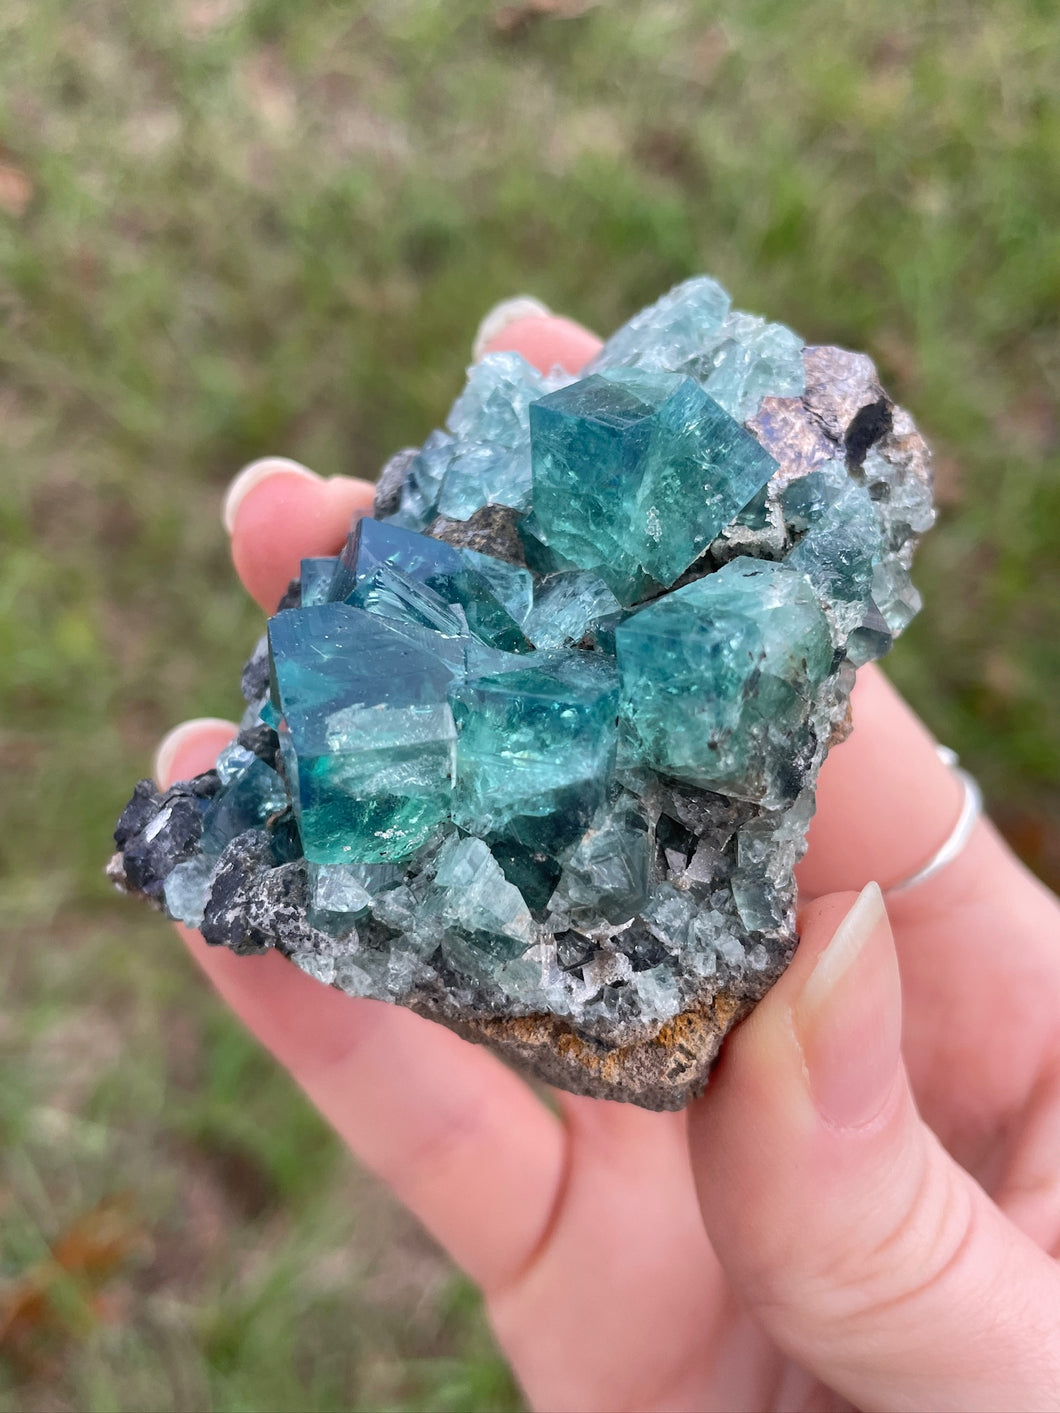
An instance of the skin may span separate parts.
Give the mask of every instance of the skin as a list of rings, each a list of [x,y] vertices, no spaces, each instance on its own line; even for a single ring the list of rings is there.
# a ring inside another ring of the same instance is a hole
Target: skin
[[[824,764],[808,854],[800,869],[802,939],[793,966],[729,1041],[706,1095],[678,1116],[556,1093],[554,1109],[488,1053],[403,1010],[347,998],[312,981],[276,955],[239,959],[181,928],[192,954],[244,1023],[291,1073],[359,1159],[389,1185],[482,1288],[494,1328],[533,1407],[558,1410],[825,1409],[1058,1409],[1060,1392],[1060,904],[1016,860],[984,820],[958,859],[928,883],[883,902],[878,891],[916,871],[948,835],[960,810],[961,785],[936,757],[931,736],[876,669],[862,670],[854,696],[854,733]],[[337,552],[352,514],[371,510],[370,483],[280,471],[257,482],[231,511],[233,560],[247,589],[269,612],[304,555]],[[600,345],[593,335],[566,320],[540,316],[513,323],[488,347],[517,350],[539,366],[581,367]],[[227,722],[185,722],[160,747],[157,775],[163,785],[208,768],[236,728]]]

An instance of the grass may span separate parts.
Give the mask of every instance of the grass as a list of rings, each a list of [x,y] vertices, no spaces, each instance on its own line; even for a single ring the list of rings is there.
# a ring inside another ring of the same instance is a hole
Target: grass
[[[928,609],[894,653],[892,672],[936,731],[969,761],[1013,838],[1046,877],[1060,875],[1060,243],[1060,37],[1052,5],[1032,0],[982,7],[956,0],[839,0],[506,5],[404,0],[295,6],[275,0],[9,0],[0,16],[0,906],[2,925],[0,1258],[9,1296],[47,1286],[20,1324],[0,1326],[0,1409],[506,1409],[518,1400],[485,1332],[475,1298],[422,1235],[349,1165],[288,1083],[229,1022],[159,923],[111,896],[99,874],[114,816],[159,735],[182,716],[235,711],[234,669],[259,625],[233,580],[216,511],[225,482],[244,461],[269,451],[295,456],[323,472],[372,475],[388,453],[436,425],[457,388],[475,322],[491,301],[523,289],[605,331],[677,279],[704,268],[722,278],[741,305],[789,322],[809,339],[866,348],[938,449],[943,518],[918,562]],[[39,1263],[64,1235],[81,1254],[60,1277]],[[127,1192],[119,1217],[95,1204]]]

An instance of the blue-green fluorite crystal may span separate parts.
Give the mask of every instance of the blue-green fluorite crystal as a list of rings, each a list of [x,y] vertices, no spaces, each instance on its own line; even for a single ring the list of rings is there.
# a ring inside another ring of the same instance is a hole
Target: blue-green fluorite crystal
[[[216,797],[205,813],[201,845],[204,854],[219,856],[232,838],[246,830],[263,826],[271,816],[286,809],[288,800],[284,782],[274,769],[254,755],[228,783],[227,788]]]
[[[540,580],[524,623],[524,631],[536,646],[543,649],[577,645],[590,635],[596,640],[600,624],[620,614],[620,605],[611,590],[599,575],[591,571],[568,571],[554,574]]]
[[[590,816],[611,772],[616,747],[617,677],[613,663],[601,655],[561,651],[536,654],[527,664],[508,671],[467,678],[453,685],[449,698],[458,732],[453,810],[456,821],[476,833],[502,829],[509,817],[553,814],[561,795],[569,799],[573,791],[584,798],[585,813]]]
[[[545,377],[516,353],[498,353],[487,356],[469,370],[467,386],[450,411],[447,430],[432,433],[409,468],[393,519],[409,529],[426,530],[435,514],[464,521],[486,504],[500,504],[523,512],[531,507],[531,466],[529,444],[529,408],[532,402],[569,379],[559,371]]]
[[[383,617],[416,622],[449,636],[459,637],[471,632],[486,645],[513,652],[529,651],[530,645],[505,604],[531,602],[532,584],[527,571],[447,544],[394,525],[382,524],[369,517],[359,520],[338,562],[328,594],[329,601],[351,603]]]
[[[668,588],[698,557],[778,469],[771,455],[690,378],[673,374],[622,370],[587,378],[539,399],[530,409],[534,511],[538,538],[567,560],[606,579],[622,603],[636,602],[650,581]]]
[[[412,620],[402,623],[338,602],[280,612],[269,624],[274,706],[282,715],[282,753],[306,858],[318,863],[377,862],[404,858],[428,840],[433,829],[447,818],[452,782],[456,727],[445,695],[462,659],[454,639],[432,634]]]
[[[330,590],[338,561],[337,557],[316,557],[301,560],[299,584],[300,588],[300,603],[303,608],[326,602],[330,600]]]
[[[741,558],[630,615],[616,630],[616,649],[621,686],[624,757],[632,765],[643,763],[668,777],[773,808],[794,799],[803,785],[802,763],[816,746],[813,725],[818,688],[830,673],[834,654],[829,624],[808,577],[784,564]]]
[[[699,277],[676,287],[655,304],[639,314],[609,340],[591,365],[591,372],[631,367],[648,371],[680,373],[694,378],[725,410],[741,422],[754,415],[764,397],[794,397],[802,393],[806,382],[802,342],[790,329],[749,314],[731,310],[729,297],[719,284],[708,277]]]
[[[490,1044],[543,1079],[585,1092],[673,1109],[702,1087],[722,1036],[781,973],[795,946],[794,866],[804,847],[820,762],[845,731],[855,667],[884,653],[920,605],[909,576],[913,547],[932,519],[928,454],[909,417],[886,398],[869,360],[838,349],[807,347],[787,328],[731,309],[727,293],[705,276],[680,285],[615,333],[583,376],[538,372],[516,354],[492,354],[474,366],[444,428],[392,459],[382,473],[375,516],[359,519],[340,555],[308,559],[242,676],[249,709],[215,771],[161,793],[144,781],[119,822],[117,879],[239,953],[278,947],[310,975],[354,994],[401,1002]]]

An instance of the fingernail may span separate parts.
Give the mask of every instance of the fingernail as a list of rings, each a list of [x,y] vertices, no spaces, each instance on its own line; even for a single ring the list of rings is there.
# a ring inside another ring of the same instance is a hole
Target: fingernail
[[[223,501],[222,518],[226,531],[232,535],[238,509],[250,491],[269,478],[278,474],[297,474],[318,482],[321,478],[302,464],[288,458],[272,456],[259,459],[245,466],[230,483]]]
[[[239,728],[233,723],[222,718],[196,718],[182,722],[167,733],[156,748],[153,770],[153,779],[166,788],[173,778],[173,767],[184,748],[193,737],[201,736],[205,730],[216,730],[219,736],[223,734],[230,741]]]
[[[874,882],[867,885],[816,962],[793,1009],[796,1034],[802,1050],[808,1084],[816,1109],[830,1125],[853,1128],[869,1122],[881,1111],[892,1090],[899,1068],[901,1033],[901,997],[897,962],[888,918],[880,887]]]
[[[500,302],[491,308],[480,323],[472,345],[472,358],[476,363],[484,356],[487,346],[499,337],[509,325],[527,317],[549,317],[552,311],[534,296],[519,295]]]

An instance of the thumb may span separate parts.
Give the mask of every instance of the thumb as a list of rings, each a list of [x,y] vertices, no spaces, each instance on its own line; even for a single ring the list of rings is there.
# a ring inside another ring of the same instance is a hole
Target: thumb
[[[859,896],[832,894],[807,908],[799,951],[787,973],[733,1037],[710,1090],[691,1112],[691,1132],[699,1193],[709,1236],[737,1293],[783,1352],[861,1408],[1056,1409],[1060,1404],[1060,1276],[1054,1262],[1005,1218],[971,1177],[951,1159],[918,1115],[900,1057],[901,999],[896,954],[882,895],[872,883]]]

